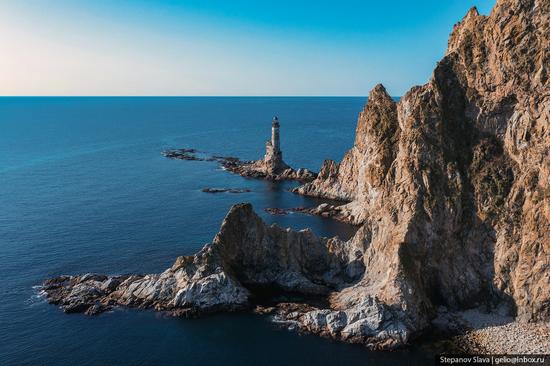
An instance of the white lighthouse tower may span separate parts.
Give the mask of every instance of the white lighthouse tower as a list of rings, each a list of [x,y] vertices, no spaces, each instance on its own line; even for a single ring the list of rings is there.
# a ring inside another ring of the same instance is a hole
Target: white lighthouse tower
[[[271,141],[274,153],[277,154],[281,153],[280,146],[280,142],[279,127],[280,127],[277,116],[274,116],[272,122],[272,136]]]
[[[266,141],[266,153],[263,161],[261,170],[263,170],[268,174],[275,174],[279,173],[284,170],[290,168],[283,160],[282,156],[282,152],[280,148],[280,138],[279,127],[280,129],[279,121],[276,115],[272,120],[272,129],[271,140]]]

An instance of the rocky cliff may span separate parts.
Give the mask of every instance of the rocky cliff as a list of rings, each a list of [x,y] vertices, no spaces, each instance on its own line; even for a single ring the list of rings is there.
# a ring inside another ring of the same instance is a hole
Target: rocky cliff
[[[60,305],[66,312],[82,312],[97,313],[107,310],[116,305],[142,307],[168,311],[204,313],[219,310],[230,310],[247,307],[255,291],[283,292],[324,297],[333,291],[357,280],[365,270],[361,257],[365,248],[358,247],[361,243],[345,242],[335,237],[329,239],[315,236],[310,230],[295,231],[281,228],[275,225],[267,226],[253,210],[251,205],[245,203],[233,206],[222,223],[220,230],[213,240],[195,255],[178,257],[174,265],[159,275],[145,275],[109,276],[91,274],[80,276],[62,276],[45,282],[44,291],[49,300]]]
[[[548,79],[550,63],[550,2],[542,0],[499,0],[489,16],[481,16],[474,7],[453,29],[445,56],[437,65],[429,83],[413,88],[395,104],[380,84],[375,87],[359,117],[354,145],[341,162],[326,161],[316,180],[297,189],[297,193],[351,201],[339,208],[338,217],[364,225],[366,251],[364,261],[367,270],[359,286],[388,304],[404,306],[416,313],[419,324],[440,304],[453,308],[506,302],[522,321],[550,319],[550,85]]]
[[[309,230],[295,231],[265,224],[254,212],[250,204],[238,204],[231,208],[214,240],[195,255],[179,257],[172,267],[160,274],[112,276],[89,274],[78,276],[62,276],[45,281],[42,291],[48,301],[58,305],[66,312],[81,312],[91,315],[100,313],[118,306],[150,308],[180,316],[188,316],[220,311],[232,311],[248,309],[263,301],[273,303],[274,294],[298,295],[300,300],[290,303],[279,300],[270,311],[275,312],[277,321],[304,331],[327,335],[352,342],[361,342],[372,347],[392,347],[407,341],[416,327],[402,311],[382,303],[368,293],[353,294],[353,304],[332,303],[331,298],[343,290],[352,288],[363,276],[365,269],[363,258],[365,252],[364,241],[351,239],[348,243],[336,238],[319,238]],[[310,301],[318,305],[307,305]]]

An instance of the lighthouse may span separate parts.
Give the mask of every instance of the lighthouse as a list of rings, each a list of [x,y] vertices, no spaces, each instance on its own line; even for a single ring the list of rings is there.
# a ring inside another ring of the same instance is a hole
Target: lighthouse
[[[280,148],[280,134],[279,129],[280,127],[278,117],[274,116],[272,120],[272,128],[271,139],[266,141],[266,152],[263,160],[260,161],[260,165],[259,169],[263,171],[267,174],[277,174],[290,167],[283,161],[282,152]]]
[[[278,117],[274,116],[272,120],[272,135],[271,142],[273,149],[274,154],[278,155],[281,153],[280,146],[280,140],[279,129],[280,125],[279,124]]]

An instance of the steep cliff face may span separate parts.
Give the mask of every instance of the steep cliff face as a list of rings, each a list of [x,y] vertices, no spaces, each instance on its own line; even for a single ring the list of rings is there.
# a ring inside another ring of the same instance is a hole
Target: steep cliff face
[[[442,304],[452,307],[466,307],[481,303],[507,302],[515,309],[520,320],[550,319],[550,88],[548,77],[550,62],[550,3],[542,0],[499,0],[488,17],[479,15],[474,7],[453,29],[445,57],[439,62],[430,81],[425,85],[413,88],[395,104],[380,84],[374,88],[358,121],[355,144],[339,165],[327,160],[316,180],[297,189],[302,194],[352,201],[339,208],[339,218],[364,225],[368,249],[364,258],[366,273],[358,286],[386,303],[406,307],[421,325],[437,305]],[[334,301],[349,302],[351,297],[338,298]]]
[[[295,191],[303,194],[347,201],[368,202],[364,195],[372,193],[382,184],[389,169],[389,165],[394,159],[394,145],[398,139],[400,131],[397,120],[397,108],[396,104],[387,93],[383,86],[379,84],[369,93],[369,102],[360,114],[356,131],[356,137],[354,146],[345,156],[342,162],[338,164],[330,160],[326,160],[322,167],[317,180],[313,183],[300,187]],[[361,210],[353,210],[355,216],[349,221],[362,222]]]

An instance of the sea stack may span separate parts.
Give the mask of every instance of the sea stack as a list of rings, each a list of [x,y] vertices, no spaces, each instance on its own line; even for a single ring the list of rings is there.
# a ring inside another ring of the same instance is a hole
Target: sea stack
[[[289,168],[289,166],[283,161],[282,152],[280,148],[280,135],[279,131],[280,125],[277,116],[274,116],[272,122],[272,131],[271,140],[266,141],[266,152],[263,161],[258,161],[259,169],[264,170],[267,175],[274,175],[279,173]]]
[[[295,180],[303,182],[310,182],[316,178],[316,173],[312,172],[307,169],[302,168],[298,169],[294,169],[284,162],[282,152],[280,146],[280,124],[277,116],[272,118],[271,139],[266,141],[266,151],[263,159],[245,162],[238,160],[226,160],[222,161],[222,165],[226,170],[246,177],[264,179],[273,181],[290,180]]]

